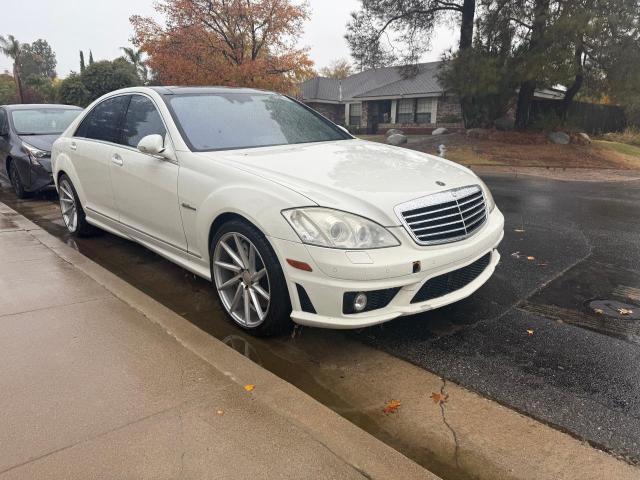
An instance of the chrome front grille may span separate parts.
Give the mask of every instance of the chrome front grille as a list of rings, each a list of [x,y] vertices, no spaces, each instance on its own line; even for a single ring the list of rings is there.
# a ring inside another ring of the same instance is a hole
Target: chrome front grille
[[[421,245],[431,245],[458,241],[468,237],[480,229],[487,219],[486,205],[482,189],[477,185],[464,187],[441,192],[404,203],[395,207],[396,213],[415,241]]]

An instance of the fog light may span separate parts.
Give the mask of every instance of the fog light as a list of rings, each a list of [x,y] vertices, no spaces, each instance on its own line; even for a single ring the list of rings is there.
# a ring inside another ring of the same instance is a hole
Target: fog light
[[[361,312],[366,308],[367,304],[367,296],[365,293],[359,292],[355,297],[353,303],[353,307],[354,311],[359,312]]]

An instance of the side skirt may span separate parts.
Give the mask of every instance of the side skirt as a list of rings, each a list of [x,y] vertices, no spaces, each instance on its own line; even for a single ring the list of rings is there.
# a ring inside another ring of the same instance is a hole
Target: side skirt
[[[182,249],[169,244],[138,230],[128,226],[112,218],[99,213],[89,207],[85,207],[86,218],[87,222],[108,232],[129,240],[136,242],[170,261],[195,274],[211,282],[211,277],[209,265],[204,263],[203,259],[197,257]]]

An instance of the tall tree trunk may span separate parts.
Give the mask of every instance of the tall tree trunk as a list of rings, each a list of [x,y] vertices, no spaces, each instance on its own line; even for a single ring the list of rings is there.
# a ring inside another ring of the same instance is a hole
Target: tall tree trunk
[[[18,96],[18,103],[21,104],[23,103],[24,96],[21,78],[20,77],[20,68],[17,59],[14,63],[13,70],[14,80],[16,84],[16,88]]]
[[[471,48],[473,44],[474,23],[476,6],[476,0],[464,0],[462,8],[462,15],[460,29],[460,39],[459,48],[461,52]],[[470,110],[471,112],[473,100],[467,97],[462,97],[460,100],[463,121],[466,128],[472,127],[469,115]]]
[[[542,54],[544,47],[544,36],[549,12],[550,0],[536,0],[534,10],[534,17],[531,32],[531,36],[528,49],[528,55],[530,58]],[[536,87],[536,82],[535,78],[521,82],[518,98],[515,125],[519,129],[524,129],[528,126],[530,121],[531,105],[534,95]]]
[[[581,39],[577,45],[574,57],[576,72],[574,80],[570,87],[566,91],[561,104],[560,113],[562,119],[566,120],[569,108],[571,107],[574,98],[581,88],[584,81],[584,73],[583,58],[584,48]]]
[[[464,0],[462,7],[462,16],[460,30],[460,40],[459,47],[461,51],[472,47],[473,42],[474,24],[476,5],[476,0]]]
[[[518,95],[516,112],[515,125],[516,129],[524,129],[530,124],[531,108],[532,100],[533,100],[536,87],[535,81],[526,81],[521,83]]]

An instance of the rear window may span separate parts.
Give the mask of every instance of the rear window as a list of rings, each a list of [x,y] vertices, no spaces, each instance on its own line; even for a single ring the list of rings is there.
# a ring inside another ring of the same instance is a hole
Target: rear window
[[[183,135],[193,151],[208,151],[328,141],[343,140],[353,138],[335,125],[309,109],[286,97],[276,94],[244,93],[174,95],[165,98]]]
[[[16,110],[11,112],[11,117],[16,133],[20,135],[36,135],[59,134],[63,133],[66,129],[81,112],[81,110],[53,108],[40,108],[36,109],[32,109]]]

